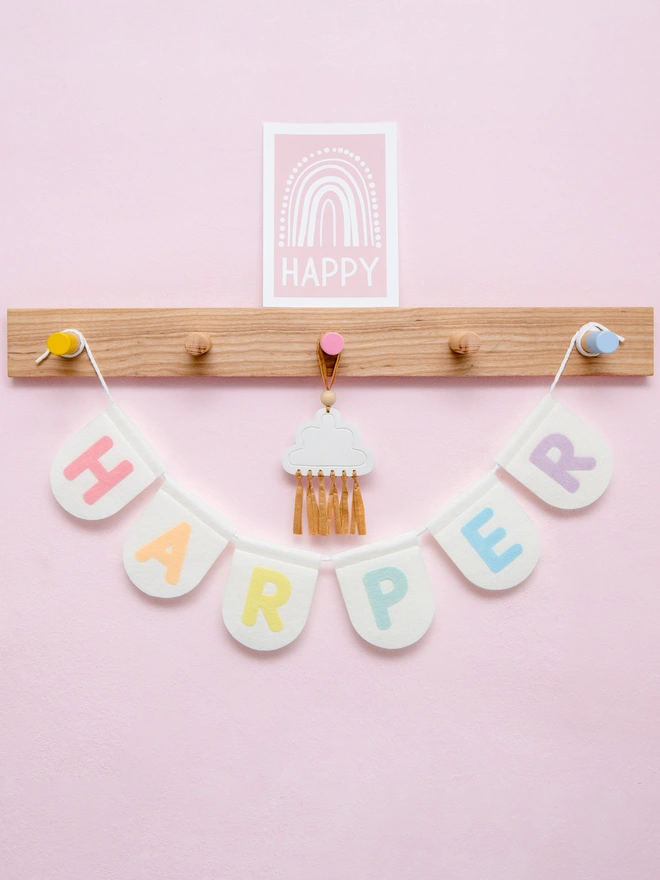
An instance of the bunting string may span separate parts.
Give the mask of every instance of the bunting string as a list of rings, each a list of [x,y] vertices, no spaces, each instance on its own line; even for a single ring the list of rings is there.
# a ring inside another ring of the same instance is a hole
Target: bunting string
[[[403,648],[418,640],[429,629],[434,613],[434,597],[418,539],[428,531],[468,581],[486,590],[505,590],[520,584],[532,573],[540,556],[540,542],[536,527],[515,496],[496,476],[501,467],[546,503],[560,509],[578,509],[592,504],[608,488],[613,468],[611,451],[601,435],[552,396],[574,349],[588,355],[581,342],[588,331],[608,329],[598,322],[587,322],[574,335],[549,390],[495,457],[495,464],[483,477],[416,529],[401,536],[330,555],[257,541],[243,536],[213,508],[166,475],[165,463],[115,402],[83,333],[73,329],[81,344],[73,356],[85,351],[111,404],[63,445],[52,461],[51,488],[60,505],[75,517],[88,520],[104,519],[118,512],[161,476],[161,486],[132,527],[123,547],[124,566],[130,579],[142,592],[165,599],[180,597],[198,585],[230,541],[235,546],[223,600],[223,621],[234,639],[256,650],[273,650],[291,643],[305,627],[321,563],[333,563],[351,623],[364,639],[382,648]],[[364,515],[357,476],[353,470],[352,517],[348,507],[347,474],[331,475],[327,493],[322,473],[318,503],[313,488],[314,473],[297,471],[293,533],[301,535],[304,497],[310,535],[353,530],[364,535]]]

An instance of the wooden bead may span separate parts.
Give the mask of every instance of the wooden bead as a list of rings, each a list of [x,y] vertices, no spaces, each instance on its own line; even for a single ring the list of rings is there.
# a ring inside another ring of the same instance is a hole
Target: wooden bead
[[[468,354],[472,355],[479,351],[481,344],[480,336],[472,331],[460,330],[452,332],[449,337],[449,346],[454,353],[462,355]]]
[[[193,332],[186,337],[185,344],[186,351],[191,355],[197,357],[206,353],[212,348],[212,341],[209,334],[201,332]]]
[[[327,407],[330,407],[334,405],[336,401],[336,393],[331,390],[325,390],[321,393],[320,397],[322,404]]]

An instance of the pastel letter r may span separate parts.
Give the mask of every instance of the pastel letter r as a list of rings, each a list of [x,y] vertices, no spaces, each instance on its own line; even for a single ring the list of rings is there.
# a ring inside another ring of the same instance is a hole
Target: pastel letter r
[[[593,470],[597,464],[596,458],[588,457],[578,457],[574,455],[574,447],[569,438],[562,434],[556,433],[548,436],[539,443],[529,456],[531,462],[569,492],[576,493],[580,487],[580,483],[569,471],[575,470],[588,471]],[[560,453],[559,459],[555,462],[546,454],[552,449],[558,449]]]
[[[291,582],[284,574],[276,570],[260,567],[255,567],[252,573],[242,618],[243,625],[254,626],[257,620],[259,610],[261,610],[271,632],[281,632],[284,625],[277,609],[289,600],[291,593]],[[267,583],[275,586],[275,592],[267,594],[263,591]]]

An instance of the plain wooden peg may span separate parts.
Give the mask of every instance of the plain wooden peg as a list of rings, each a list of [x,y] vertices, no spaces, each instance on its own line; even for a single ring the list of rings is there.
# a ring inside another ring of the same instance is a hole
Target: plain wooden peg
[[[481,338],[475,332],[466,330],[456,330],[451,332],[449,339],[449,346],[454,353],[462,355],[468,354],[472,355],[479,351],[481,344]]]
[[[200,356],[208,352],[212,346],[212,340],[209,334],[201,332],[192,332],[186,337],[185,344],[185,348],[188,353],[195,357]]]

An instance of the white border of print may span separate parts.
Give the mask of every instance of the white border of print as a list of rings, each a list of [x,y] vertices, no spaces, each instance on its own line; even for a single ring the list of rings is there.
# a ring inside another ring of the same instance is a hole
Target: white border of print
[[[376,307],[399,306],[398,249],[397,135],[396,123],[323,123],[317,124],[299,123],[263,123],[263,134],[263,305],[271,307]],[[274,134],[384,134],[386,154],[386,223],[387,293],[385,297],[274,297],[274,138]]]

